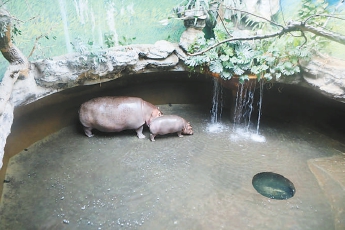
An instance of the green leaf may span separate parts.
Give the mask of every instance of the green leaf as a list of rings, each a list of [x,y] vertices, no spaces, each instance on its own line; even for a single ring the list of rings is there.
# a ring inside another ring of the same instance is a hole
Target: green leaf
[[[234,73],[235,75],[239,75],[239,76],[243,74],[245,71],[240,68],[237,66],[235,66],[234,69]]]
[[[257,75],[261,72],[258,66],[253,66],[252,65],[251,70],[252,73]]]
[[[220,60],[224,62],[229,60],[229,56],[225,55],[221,55],[219,58]]]
[[[223,50],[226,55],[232,57],[234,54],[234,49],[231,47],[228,46]]]
[[[242,85],[246,80],[249,80],[249,76],[247,75],[243,75],[239,77],[239,81]]]
[[[221,73],[223,71],[223,67],[220,61],[218,60],[213,60],[215,61],[211,61],[210,64],[210,71],[216,73]]]
[[[265,75],[264,73],[264,78],[268,80],[269,82],[272,78],[272,75],[270,73],[266,73]]]
[[[230,61],[226,61],[228,62],[224,62],[222,63],[225,68],[230,70],[234,68],[234,64]]]
[[[221,74],[221,78],[225,79],[226,80],[230,80],[232,77],[232,73],[227,71],[223,71]]]
[[[289,69],[293,68],[293,64],[290,62],[285,62],[284,65],[285,68]]]

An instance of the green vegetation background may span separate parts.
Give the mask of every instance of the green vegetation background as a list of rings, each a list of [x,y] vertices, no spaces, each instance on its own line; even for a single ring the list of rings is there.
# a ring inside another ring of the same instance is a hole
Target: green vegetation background
[[[65,11],[67,18],[67,25],[71,42],[75,42],[77,37],[86,45],[93,41],[93,48],[106,47],[104,41],[104,34],[113,33],[107,23],[107,10],[114,9],[113,14],[115,28],[120,42],[125,42],[133,38],[132,43],[143,44],[152,43],[162,39],[174,42],[178,42],[181,34],[184,30],[183,22],[179,20],[169,20],[168,25],[163,25],[161,21],[166,19],[171,16],[173,7],[180,3],[180,0],[133,0],[131,1],[125,0],[26,0],[24,1],[10,1],[6,3],[5,8],[16,18],[22,21],[21,23],[15,22],[16,26],[20,31],[20,35],[14,36],[15,44],[22,50],[25,55],[29,55],[35,43],[36,38],[42,35],[47,35],[39,40],[39,45],[30,59],[31,61],[37,59],[62,55],[67,53],[66,36],[64,30],[64,23],[61,12],[60,3],[65,3]],[[0,63],[1,67],[0,71],[2,76],[8,65],[7,61],[1,56]],[[103,44],[100,43],[103,38]]]
[[[68,33],[71,42],[75,43],[77,38],[86,45],[93,43],[92,48],[106,47],[104,35],[113,33],[107,22],[107,11],[113,8],[113,21],[119,41],[123,43],[127,42],[140,44],[151,43],[163,39],[178,43],[181,34],[185,29],[181,20],[169,20],[167,25],[163,25],[162,20],[166,20],[172,13],[173,7],[179,4],[181,0],[111,0],[26,0],[24,1],[10,1],[6,2],[5,7],[14,17],[22,22],[15,21],[16,27],[20,30],[18,34],[14,36],[14,43],[21,49],[25,55],[29,55],[35,44],[36,38],[42,35],[47,35],[40,39],[33,55],[30,60],[34,60],[62,55],[68,53],[64,23],[60,5],[62,2],[65,6],[64,10],[67,20]],[[296,8],[301,0],[282,0],[285,20],[288,21],[296,16]],[[333,56],[345,59],[345,46],[331,41],[331,45],[327,48]],[[331,19],[332,30],[343,33],[345,22]],[[8,65],[8,63],[0,54],[0,81]]]

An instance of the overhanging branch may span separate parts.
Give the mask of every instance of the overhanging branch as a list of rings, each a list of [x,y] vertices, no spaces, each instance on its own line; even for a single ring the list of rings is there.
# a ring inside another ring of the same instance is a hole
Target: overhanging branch
[[[219,42],[207,48],[206,49],[195,53],[189,54],[191,56],[195,56],[200,55],[224,43],[235,41],[258,40],[266,39],[274,37],[279,37],[285,34],[286,33],[295,31],[308,32],[315,34],[315,35],[324,37],[332,41],[345,45],[345,36],[341,34],[323,29],[324,28],[318,28],[308,25],[304,24],[303,22],[295,21],[291,21],[288,25],[284,27],[282,25],[282,29],[274,33],[263,35],[259,35],[244,37],[233,37]]]
[[[235,37],[223,40],[209,47],[202,51],[190,54],[188,55],[193,56],[195,56],[200,55],[222,44],[229,42],[237,41],[254,40],[259,40],[266,39],[274,37],[283,35],[285,33],[284,30],[282,30],[275,33],[264,35],[259,35],[244,37]]]

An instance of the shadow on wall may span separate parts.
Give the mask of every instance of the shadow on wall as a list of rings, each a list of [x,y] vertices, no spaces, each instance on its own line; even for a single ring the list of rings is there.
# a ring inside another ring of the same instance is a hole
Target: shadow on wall
[[[309,127],[318,132],[326,135],[341,143],[345,143],[345,104],[341,102],[333,100],[309,88],[294,85],[274,84],[273,88],[266,85],[263,97],[263,107],[262,116],[263,122],[274,119],[280,122],[288,123],[293,122]]]

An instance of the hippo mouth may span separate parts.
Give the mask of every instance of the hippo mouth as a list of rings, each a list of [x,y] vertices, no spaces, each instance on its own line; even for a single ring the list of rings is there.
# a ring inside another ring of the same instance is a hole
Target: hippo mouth
[[[191,130],[184,130],[183,129],[182,134],[193,135],[193,131]]]

